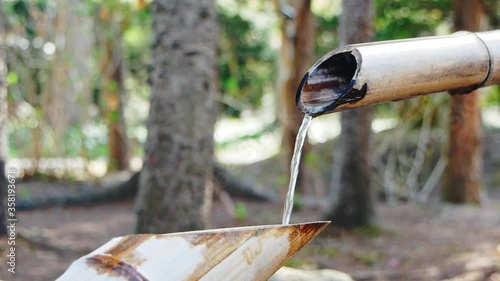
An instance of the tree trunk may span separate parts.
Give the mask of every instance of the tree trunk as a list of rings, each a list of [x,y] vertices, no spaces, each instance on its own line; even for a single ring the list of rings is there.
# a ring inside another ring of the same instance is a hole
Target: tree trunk
[[[464,95],[455,95],[451,97],[451,108],[450,115],[448,164],[446,170],[446,177],[442,192],[442,200],[455,203],[473,202],[480,203],[480,192],[482,176],[482,136],[479,97],[479,91],[477,90]],[[481,24],[484,19],[484,4],[482,0],[454,0],[454,25],[456,30],[481,31]]]
[[[101,64],[101,70],[103,77],[102,91],[104,99],[104,112],[108,133],[108,171],[126,170],[129,166],[128,147],[124,114],[124,104],[125,92],[123,66],[122,26],[123,22],[117,22],[116,18],[113,14],[113,6],[103,3],[99,10],[99,19],[101,26],[105,31],[101,39],[101,45],[103,50],[103,54]]]
[[[124,103],[125,91],[123,75],[123,62],[121,39],[116,42],[107,42],[106,47],[106,51],[110,57],[112,67],[107,69],[104,93],[106,100],[106,119],[108,131],[108,151],[109,157],[108,170],[125,170],[129,168],[128,145],[124,113]]]
[[[214,101],[216,92],[216,61],[217,33],[215,1],[211,0],[157,0],[152,3],[153,28],[154,38],[152,46],[153,68],[149,118],[147,124],[148,134],[145,146],[145,160],[140,179],[140,186],[136,204],[137,218],[136,231],[141,232],[169,232],[184,231],[203,228],[206,223],[207,213],[202,213],[203,207],[212,198],[205,198],[206,183],[212,181],[213,136],[216,110]]]
[[[5,215],[6,205],[5,199],[7,188],[7,181],[5,177],[5,163],[6,161],[8,148],[7,143],[7,119],[8,115],[7,108],[7,88],[6,81],[7,69],[5,48],[6,50],[5,41],[5,28],[3,20],[5,18],[2,11],[2,0],[0,0],[0,236],[3,236],[7,234]]]
[[[304,73],[308,70],[313,57],[314,39],[312,14],[310,10],[311,0],[304,0],[292,1],[293,7],[296,7],[294,15],[286,15],[284,11],[286,8],[281,5],[279,0],[275,0],[277,9],[281,19],[281,29],[282,37],[281,56],[278,84],[279,104],[278,117],[282,124],[282,153],[287,170],[287,175],[290,176],[290,164],[294,149],[295,140],[304,115],[297,108],[295,98],[296,92]],[[304,169],[299,169],[299,175],[297,183],[297,190],[304,192]],[[306,141],[303,151],[305,155],[309,149]]]
[[[371,185],[371,126],[373,107],[364,107],[346,111],[341,113],[341,122],[342,130],[335,151],[332,189],[334,190],[331,203],[326,213],[326,218],[336,225],[350,227],[370,224],[374,216],[374,200]],[[358,0],[352,1],[343,0],[343,8],[339,30],[340,41],[341,45],[366,42],[373,40],[373,19],[374,9],[372,0]]]

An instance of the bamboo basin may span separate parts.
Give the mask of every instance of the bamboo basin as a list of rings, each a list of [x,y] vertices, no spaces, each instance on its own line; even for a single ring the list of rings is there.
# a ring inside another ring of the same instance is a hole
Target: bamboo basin
[[[245,280],[252,281],[267,280],[290,258],[328,225],[330,222],[312,222],[289,225],[267,225],[165,234],[139,234],[115,238],[89,254],[84,256],[73,262],[66,272],[56,280],[65,281],[94,280],[186,280]]]

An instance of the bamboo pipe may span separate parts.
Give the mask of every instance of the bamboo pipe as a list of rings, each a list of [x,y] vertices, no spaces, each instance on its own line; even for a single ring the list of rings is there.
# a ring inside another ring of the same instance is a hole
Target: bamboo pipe
[[[448,91],[454,94],[466,93],[484,86],[500,84],[500,30],[474,33],[461,31],[452,35],[388,41],[372,43],[349,45],[331,51],[314,64],[305,75],[297,91],[296,102],[301,111],[313,116],[378,103],[406,99],[416,96]]]

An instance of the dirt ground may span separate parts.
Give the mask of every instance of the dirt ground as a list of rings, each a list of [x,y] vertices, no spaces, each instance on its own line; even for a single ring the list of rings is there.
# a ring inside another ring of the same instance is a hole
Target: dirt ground
[[[458,206],[435,204],[412,204],[390,205],[380,204],[377,208],[378,218],[377,227],[345,231],[330,228],[303,249],[287,265],[305,269],[330,268],[345,272],[360,280],[476,280],[500,280],[500,200],[489,199],[481,206]],[[6,273],[6,239],[0,240],[0,278],[4,280],[53,280],[62,274],[72,261],[103,244],[113,237],[125,235],[133,232],[135,220],[132,201],[87,207],[55,208],[45,210],[25,211],[18,214],[18,234],[16,245],[16,274]],[[261,224],[274,224],[280,221],[282,206],[268,203],[259,203],[235,200],[236,204],[245,205],[246,215],[238,220],[231,219],[219,201],[215,203],[213,214],[214,227],[222,227]],[[292,223],[318,220],[318,210],[304,209],[293,214]]]

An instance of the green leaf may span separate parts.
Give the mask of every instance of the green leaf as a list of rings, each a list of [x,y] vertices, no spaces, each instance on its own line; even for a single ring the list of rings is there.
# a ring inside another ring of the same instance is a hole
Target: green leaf
[[[7,77],[7,81],[8,85],[17,85],[18,81],[19,81],[19,77],[17,73],[15,72],[8,72]]]
[[[238,202],[235,207],[235,215],[237,220],[240,221],[244,221],[247,217],[247,211],[246,206],[244,203],[240,202]]]

